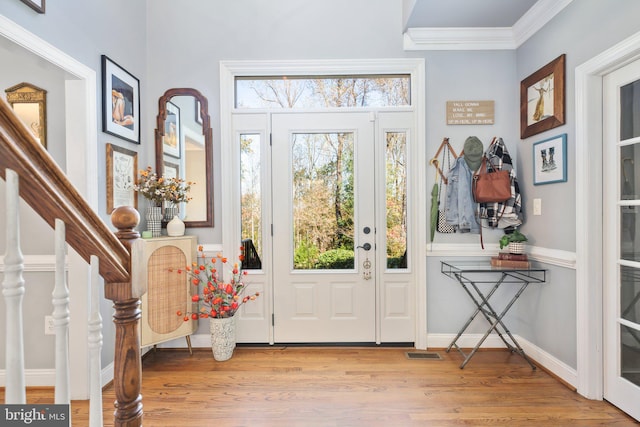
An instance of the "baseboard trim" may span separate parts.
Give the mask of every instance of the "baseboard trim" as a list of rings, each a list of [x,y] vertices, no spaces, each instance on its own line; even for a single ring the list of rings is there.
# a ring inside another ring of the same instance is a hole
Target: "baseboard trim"
[[[38,387],[55,386],[55,369],[29,369],[25,371],[25,386],[30,387]],[[0,387],[6,387],[6,370],[2,369],[4,370],[0,370]]]
[[[25,387],[55,387],[55,369],[25,369]],[[113,380],[114,374],[114,364],[111,363],[101,370],[101,387],[103,388]],[[0,387],[6,387],[6,370],[0,370]]]
[[[528,356],[545,370],[556,377],[570,387],[575,388],[577,383],[577,371],[545,351],[541,349],[524,338],[514,333],[514,337]],[[428,348],[447,348],[451,342],[455,338],[455,334],[428,334],[427,339]],[[461,348],[471,348],[475,347],[476,343],[482,338],[483,334],[463,334],[459,339],[457,343]],[[497,334],[490,334],[480,348],[484,349],[497,348],[502,349],[506,348],[504,344]]]

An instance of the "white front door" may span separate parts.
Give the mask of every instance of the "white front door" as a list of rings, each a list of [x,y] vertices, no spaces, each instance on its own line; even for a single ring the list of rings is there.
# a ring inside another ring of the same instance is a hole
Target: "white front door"
[[[604,398],[640,421],[640,214],[640,60],[604,76],[604,174],[603,226],[604,234],[604,349]]]
[[[274,114],[272,119],[273,205],[274,342],[373,342],[375,338],[376,288],[375,202],[374,191],[374,124],[369,113],[297,113],[293,114]]]

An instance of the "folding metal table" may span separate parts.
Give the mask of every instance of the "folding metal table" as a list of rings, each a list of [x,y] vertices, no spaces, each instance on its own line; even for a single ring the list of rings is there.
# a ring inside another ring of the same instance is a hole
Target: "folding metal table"
[[[522,356],[535,371],[536,367],[530,360],[504,323],[503,318],[530,283],[545,283],[547,270],[535,267],[525,268],[497,267],[490,265],[489,261],[441,261],[441,272],[457,281],[467,293],[477,308],[445,351],[449,352],[454,346],[465,358],[459,368],[463,369],[492,331],[496,332],[509,350]],[[465,354],[457,344],[458,340],[474,319],[480,312],[489,323],[490,327],[469,354]],[[499,314],[488,301],[503,284],[512,284],[513,296]],[[488,291],[483,292],[479,284],[490,284]],[[505,336],[509,337],[510,343]]]

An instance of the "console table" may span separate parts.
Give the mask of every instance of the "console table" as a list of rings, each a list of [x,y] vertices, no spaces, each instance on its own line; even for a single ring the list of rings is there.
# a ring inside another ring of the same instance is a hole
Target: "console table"
[[[502,320],[504,316],[530,283],[540,284],[546,282],[546,270],[538,267],[522,268],[498,267],[490,265],[488,261],[441,261],[441,272],[459,283],[475,304],[476,309],[445,351],[449,352],[454,346],[465,358],[459,368],[463,369],[492,331],[496,332],[509,350],[522,356],[535,371],[536,367],[526,355],[523,350]],[[456,343],[460,337],[479,313],[483,315],[490,325],[486,332],[469,354],[465,354]],[[500,313],[488,302],[492,296],[502,285],[509,286],[513,294],[512,298],[502,309]],[[487,290],[485,286],[478,286],[482,284],[490,284]],[[506,334],[511,342],[507,341]]]
[[[191,349],[190,335],[196,331],[199,322],[191,321],[185,322],[182,316],[177,315],[178,310],[184,313],[191,311],[193,304],[191,299],[196,288],[191,284],[187,274],[178,274],[176,270],[188,266],[197,261],[197,236],[166,237],[142,239],[144,243],[143,250],[140,256],[141,268],[146,269],[147,283],[147,291],[141,298],[141,334],[140,339],[142,348],[185,336],[190,353]]]

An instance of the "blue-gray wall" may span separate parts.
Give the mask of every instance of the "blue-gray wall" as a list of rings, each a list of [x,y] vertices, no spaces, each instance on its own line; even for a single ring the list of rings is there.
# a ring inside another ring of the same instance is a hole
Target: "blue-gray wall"
[[[590,59],[640,30],[640,2],[633,0],[575,0],[517,50],[516,70],[518,81],[522,80],[561,54],[566,54],[566,124],[526,139],[520,143],[519,158],[519,168],[523,177],[522,191],[527,200],[542,198],[542,216],[533,216],[529,207],[526,225],[522,228],[531,237],[531,243],[540,247],[575,252],[576,232],[586,233],[590,230],[575,230],[576,200],[575,161],[575,147],[582,142],[575,140],[575,68]],[[549,279],[547,284],[527,290],[519,302],[513,323],[517,333],[544,350],[571,366],[576,368],[576,287],[581,285],[576,282],[575,271],[559,267],[550,266]],[[537,142],[563,133],[567,133],[568,182],[536,186],[532,185],[532,145]]]
[[[215,228],[195,231],[203,242],[219,244],[221,237],[220,161],[220,126],[219,61],[237,59],[257,60],[424,57],[426,65],[426,103],[427,154],[432,156],[443,137],[449,137],[458,152],[467,136],[476,135],[486,144],[495,136],[502,136],[515,160],[524,200],[526,220],[523,229],[530,237],[530,243],[540,248],[575,252],[575,194],[574,133],[574,67],[640,29],[638,0],[575,0],[539,32],[515,51],[456,51],[404,52],[402,44],[402,0],[330,0],[302,4],[286,0],[226,2],[182,1],[178,3],[173,0],[88,2],[81,0],[49,1],[46,15],[37,15],[18,0],[6,0],[0,3],[0,12],[96,71],[100,76],[100,54],[106,54],[141,80],[142,145],[136,146],[99,132],[100,212],[105,218],[104,163],[104,143],[109,142],[139,151],[139,165],[153,164],[153,133],[158,97],[170,87],[196,87],[208,98],[214,134],[214,184]],[[572,269],[550,266],[548,283],[527,290],[510,316],[512,330],[573,368],[576,364],[575,273]],[[566,87],[566,125],[522,141],[519,137],[519,82],[562,53],[567,54]],[[428,259],[428,332],[454,334],[461,325],[470,306],[461,290],[440,273],[438,257]],[[568,182],[539,186],[532,185],[531,146],[535,142],[560,133],[568,133]],[[495,100],[495,124],[490,126],[446,126],[445,121],[445,100]],[[479,244],[476,235],[438,235],[435,242]],[[534,197],[543,199],[543,215],[534,217],[529,202]],[[485,242],[495,243],[501,233],[490,230],[485,234]],[[427,189],[434,183],[433,173],[428,173]],[[485,326],[476,324],[473,331],[481,331]]]
[[[19,0],[0,1],[0,14],[13,21],[88,67],[95,70],[97,79],[96,99],[101,101],[101,55],[105,54],[132,74],[140,79],[142,95],[145,90],[146,72],[146,2],[123,0],[95,1],[71,0],[47,2],[45,14],[38,14]],[[4,40],[0,45],[0,80],[3,98],[5,88],[22,81],[33,83],[49,91],[48,112],[49,145],[53,156],[60,165],[65,166],[65,139],[63,115],[65,73],[51,68],[40,59],[18,47],[7,45]],[[53,336],[44,336],[44,315],[51,314],[52,308],[50,295],[53,289],[53,273],[25,273],[27,291],[24,320],[26,334],[25,365],[27,369],[44,369],[53,367]],[[101,109],[99,105],[97,110],[98,136],[98,164],[99,208],[98,213],[111,228],[111,223],[106,211],[106,188],[105,143],[110,143],[140,152],[139,161],[144,162],[154,157],[152,141],[144,139],[139,146],[101,132]],[[33,218],[30,208],[25,206],[22,220],[25,225],[22,232],[23,249],[24,255],[44,255],[53,253],[53,233],[42,220]],[[113,311],[111,302],[104,300],[101,310],[104,325],[102,361],[104,367],[113,361],[115,332],[111,321]],[[4,366],[4,316],[0,322],[0,366]],[[4,254],[4,229],[1,233],[0,250]],[[4,200],[4,182],[0,188],[0,200]],[[4,313],[4,299],[1,300],[0,311]],[[148,127],[151,123],[142,121],[141,126]],[[33,293],[38,293],[37,299],[28,296]]]

